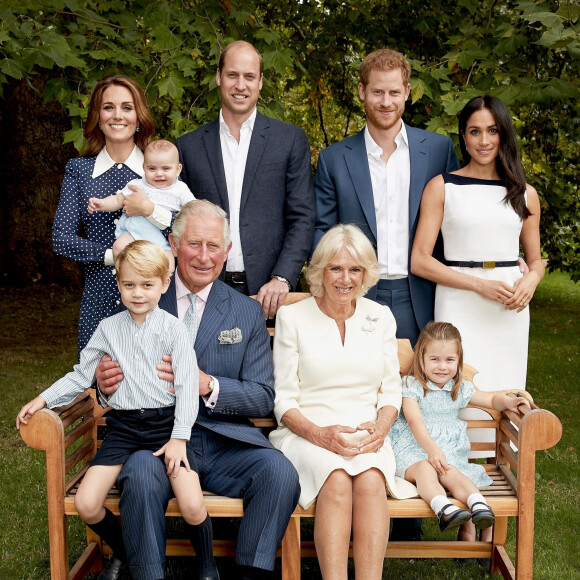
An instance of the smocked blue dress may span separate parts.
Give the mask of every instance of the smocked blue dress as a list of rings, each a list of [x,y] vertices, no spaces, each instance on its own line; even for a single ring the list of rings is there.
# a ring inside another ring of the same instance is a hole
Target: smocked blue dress
[[[78,351],[82,350],[92,335],[101,320],[111,315],[119,302],[120,296],[117,288],[114,267],[104,265],[105,251],[111,248],[115,240],[115,228],[122,211],[87,213],[88,201],[90,197],[104,198],[114,194],[131,180],[141,176],[122,163],[114,164],[111,168],[93,179],[92,175],[97,155],[72,159],[67,163],[58,206],[53,225],[52,235],[54,252],[83,264],[85,282],[80,311],[78,333]]]
[[[453,381],[448,381],[441,389],[429,381],[427,385],[430,390],[425,397],[423,388],[414,377],[403,377],[402,398],[412,398],[417,401],[425,424],[431,436],[444,454],[448,464],[454,466],[478,487],[487,486],[493,483],[482,465],[468,462],[470,444],[467,434],[467,423],[458,418],[458,411],[466,407],[475,392],[475,386],[470,381],[463,381],[455,401],[452,400],[451,393]],[[396,475],[403,478],[407,468],[422,460],[427,461],[429,457],[416,440],[401,410],[400,414],[393,426],[390,433],[396,464]]]

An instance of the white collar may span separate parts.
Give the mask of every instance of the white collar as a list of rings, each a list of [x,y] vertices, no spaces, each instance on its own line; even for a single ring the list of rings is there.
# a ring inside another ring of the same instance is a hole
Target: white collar
[[[192,291],[188,289],[180,278],[178,274],[177,267],[175,271],[176,299],[178,300],[187,295]],[[196,296],[206,303],[213,284],[212,282],[196,293]]]
[[[253,129],[257,115],[257,107],[255,107],[251,114],[242,125],[242,128],[249,128],[250,131],[253,131]],[[224,120],[223,116],[222,109],[220,109],[219,116],[219,122],[220,130],[224,131],[226,134],[230,134],[230,129],[227,124]]]
[[[383,153],[382,149],[374,140],[370,133],[367,124],[365,127],[364,135],[366,150],[368,155],[371,155],[376,158],[380,158]],[[406,145],[408,148],[408,138],[406,130],[405,123],[401,121],[401,128],[399,132],[396,136],[394,140],[397,146]]]
[[[124,163],[120,164],[112,160],[105,147],[102,148],[96,158],[92,176],[93,180],[103,174],[116,165],[125,165],[135,173],[141,177],[143,177],[144,173],[143,165],[144,161],[144,156],[142,151],[135,145],[129,157],[126,159]]]

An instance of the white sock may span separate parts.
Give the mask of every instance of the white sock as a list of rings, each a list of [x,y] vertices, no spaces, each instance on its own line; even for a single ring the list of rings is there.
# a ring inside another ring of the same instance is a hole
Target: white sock
[[[438,515],[445,505],[450,504],[449,499],[444,495],[438,495],[433,497],[429,505],[436,515]],[[446,509],[444,513],[447,515],[459,510],[457,506],[452,505]]]
[[[483,504],[488,505],[484,497],[479,493],[473,493],[467,498],[467,502],[466,502],[470,510],[473,511],[473,505],[477,502],[479,502]],[[479,511],[480,510],[485,508],[478,506]],[[474,511],[478,511],[477,509]]]

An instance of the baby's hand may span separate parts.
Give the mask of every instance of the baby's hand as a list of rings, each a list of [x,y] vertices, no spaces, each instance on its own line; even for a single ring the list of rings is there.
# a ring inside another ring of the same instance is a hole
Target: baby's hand
[[[98,198],[89,198],[88,207],[88,213],[91,214],[95,212],[100,210],[101,204],[101,200]]]
[[[175,478],[178,476],[181,464],[183,462],[187,471],[190,471],[190,467],[188,462],[186,448],[186,440],[172,438],[160,449],[152,454],[155,456],[165,455],[164,460],[167,470],[167,475]]]
[[[34,399],[22,407],[20,411],[17,416],[16,423],[17,429],[20,429],[21,425],[26,425],[27,421],[26,419],[30,417],[37,411],[45,407],[47,402],[41,397],[39,396]]]
[[[450,469],[449,465],[447,463],[445,454],[439,449],[435,452],[428,455],[428,461],[438,474],[443,475]]]

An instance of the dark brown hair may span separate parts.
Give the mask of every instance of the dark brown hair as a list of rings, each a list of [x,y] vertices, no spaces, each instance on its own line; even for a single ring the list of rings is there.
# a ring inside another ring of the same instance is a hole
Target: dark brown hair
[[[461,338],[460,334],[456,327],[447,322],[429,322],[422,331],[415,347],[413,357],[409,369],[405,374],[412,376],[420,383],[423,388],[425,397],[430,390],[427,386],[428,377],[426,375],[424,368],[424,357],[426,349],[430,342],[437,341],[451,341],[456,342],[458,358],[457,372],[454,378],[454,384],[451,393],[452,399],[456,400],[463,378],[463,352]]]
[[[105,138],[99,126],[100,112],[103,94],[106,89],[112,86],[120,86],[129,90],[132,95],[137,116],[139,131],[135,133],[135,144],[143,151],[150,142],[154,132],[154,125],[144,92],[134,80],[124,75],[107,76],[100,80],[93,91],[89,106],[87,119],[84,130],[84,135],[88,145],[81,155],[86,156],[98,154],[105,145]]]
[[[531,215],[525,201],[526,183],[526,178],[521,159],[518,142],[508,108],[501,100],[494,96],[486,95],[473,98],[465,106],[459,116],[459,138],[464,164],[470,163],[471,157],[466,148],[464,136],[469,119],[474,112],[487,108],[493,116],[500,135],[499,153],[496,159],[496,168],[501,180],[507,191],[506,195],[503,201],[510,204],[519,217],[524,220]]]

